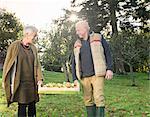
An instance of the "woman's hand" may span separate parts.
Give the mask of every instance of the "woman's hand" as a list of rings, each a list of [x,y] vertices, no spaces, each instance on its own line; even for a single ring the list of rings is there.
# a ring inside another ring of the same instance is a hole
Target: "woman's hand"
[[[43,81],[41,80],[40,79],[37,83],[38,86],[41,87],[43,86]]]

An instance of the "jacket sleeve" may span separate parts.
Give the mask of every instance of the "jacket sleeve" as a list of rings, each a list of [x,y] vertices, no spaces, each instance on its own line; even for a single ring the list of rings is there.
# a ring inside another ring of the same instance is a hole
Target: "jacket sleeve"
[[[102,35],[102,40],[101,40],[103,48],[104,48],[104,53],[106,60],[106,62],[107,70],[111,70],[112,72],[113,68],[112,67],[113,65],[111,53],[109,45],[103,37]]]
[[[73,81],[78,80],[76,74],[75,61],[75,57],[73,53],[72,60],[72,75]]]
[[[44,79],[41,68],[41,65],[39,60],[38,58],[38,62],[37,75],[38,75],[37,78],[38,81],[41,80],[43,81]]]
[[[2,81],[4,84],[6,76],[6,75],[8,71],[8,69],[10,66],[10,61],[13,53],[12,50],[13,50],[15,46],[13,46],[12,44],[8,47],[6,57],[4,62],[3,69]]]
[[[36,76],[38,81],[41,80],[43,81],[44,79],[41,68],[40,60],[39,59],[38,52],[35,46],[37,60],[37,76]]]

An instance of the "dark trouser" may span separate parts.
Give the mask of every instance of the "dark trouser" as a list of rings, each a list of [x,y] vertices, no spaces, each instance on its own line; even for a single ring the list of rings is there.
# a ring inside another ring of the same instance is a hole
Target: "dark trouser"
[[[35,102],[32,102],[28,104],[24,104],[18,103],[18,117],[26,117],[27,115],[26,114],[26,110],[28,107],[28,117],[36,117],[36,109]]]

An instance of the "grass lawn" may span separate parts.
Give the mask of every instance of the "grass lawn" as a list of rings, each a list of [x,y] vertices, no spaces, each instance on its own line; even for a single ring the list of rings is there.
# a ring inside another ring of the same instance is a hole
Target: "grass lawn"
[[[106,117],[150,117],[150,80],[147,80],[148,75],[140,73],[135,73],[136,81],[136,85],[138,86],[132,87],[131,84],[131,80],[129,76],[125,75],[121,76],[117,75],[114,76],[113,80],[109,81],[105,81],[105,88],[106,108]],[[82,91],[78,94],[58,94],[44,95],[40,95],[40,102],[37,103],[37,117],[86,117],[86,113],[83,101],[82,92]],[[0,117],[14,117],[17,113],[17,105],[18,104],[14,103],[8,108],[6,106],[5,98],[4,96],[4,92],[1,87],[1,76],[2,72],[0,70]],[[50,72],[46,71],[44,73],[45,80],[44,83],[53,82],[63,82],[65,81],[65,77],[63,73]]]

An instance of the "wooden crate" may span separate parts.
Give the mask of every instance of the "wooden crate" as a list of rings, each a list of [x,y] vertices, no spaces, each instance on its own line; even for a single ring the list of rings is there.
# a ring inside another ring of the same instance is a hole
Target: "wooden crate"
[[[47,87],[45,86],[41,87],[40,86],[38,90],[39,94],[75,94],[80,92],[80,86],[78,83],[78,86],[72,88],[71,86],[71,88],[63,87],[58,88],[60,87]]]

